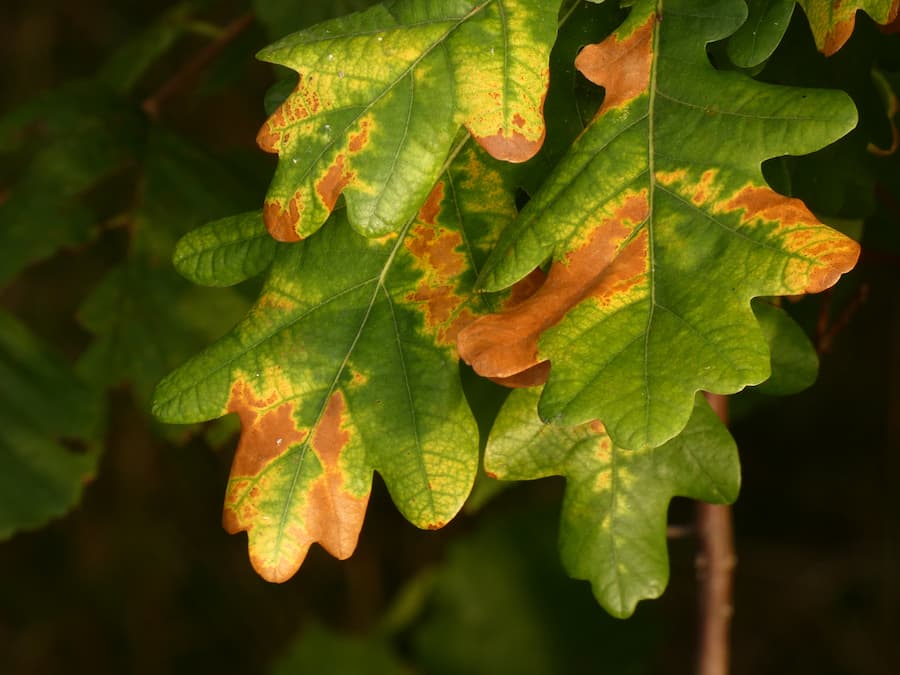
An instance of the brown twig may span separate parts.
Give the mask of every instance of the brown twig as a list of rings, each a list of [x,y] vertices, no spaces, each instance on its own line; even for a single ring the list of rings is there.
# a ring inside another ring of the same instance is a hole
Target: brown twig
[[[822,302],[817,324],[816,351],[821,356],[830,352],[835,338],[847,327],[854,316],[868,299],[869,288],[868,284],[862,283],[857,289],[850,301],[844,308],[840,315],[833,321],[831,321],[831,303],[832,295],[829,290]]]
[[[192,85],[208,64],[214,60],[223,49],[249,27],[254,22],[254,15],[251,11],[239,17],[223,28],[217,39],[209,44],[198,53],[152,94],[143,101],[142,108],[147,115],[152,118],[157,118],[164,104]]]
[[[696,564],[699,586],[698,675],[728,675],[730,662],[730,629],[733,610],[733,578],[736,559],[731,507],[726,505],[720,505],[697,502],[697,533],[699,549]],[[723,421],[727,423],[727,398],[719,395],[706,394],[711,406]]]

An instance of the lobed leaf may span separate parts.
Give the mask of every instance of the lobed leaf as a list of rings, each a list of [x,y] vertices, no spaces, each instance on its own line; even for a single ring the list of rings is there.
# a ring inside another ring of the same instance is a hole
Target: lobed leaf
[[[519,162],[529,159],[540,147],[545,135],[542,108],[548,84],[548,57],[555,35],[559,0],[396,0],[292,34],[259,53],[263,60],[286,66],[300,73],[296,89],[262,127],[257,139],[262,149],[279,154],[279,162],[263,208],[266,225],[276,239],[293,242],[315,232],[333,210],[341,193],[345,195],[350,223],[367,236],[380,236],[395,230],[413,216],[437,180],[444,161],[461,125],[494,157]]]
[[[248,531],[251,560],[259,573],[270,581],[283,581],[295,574],[313,541],[341,559],[349,556],[355,547],[370,494],[373,471],[379,471],[400,511],[419,528],[439,528],[454,516],[469,493],[478,463],[478,430],[461,388],[454,340],[459,329],[486,308],[481,300],[469,301],[478,265],[496,239],[496,231],[516,214],[512,194],[499,173],[469,144],[446,169],[418,214],[399,231],[380,238],[365,238],[352,231],[345,210],[336,211],[328,228],[298,245],[278,247],[258,302],[233,331],[163,380],[157,389],[153,412],[163,421],[181,423],[207,420],[231,412],[239,414],[243,429],[227,490],[223,521],[230,532]]]
[[[743,22],[747,10],[741,1],[682,1],[667,3],[662,15],[650,1],[636,3],[626,23],[603,43],[584,48],[575,64],[588,78],[607,89],[600,112],[512,226],[505,230],[480,280],[486,290],[506,288],[553,256],[546,281],[535,294],[514,308],[475,321],[459,335],[460,355],[485,377],[506,378],[549,361],[553,365],[540,402],[540,417],[572,425],[602,418],[614,443],[636,450],[659,445],[679,434],[689,419],[697,390],[728,394],[764,380],[771,374],[767,345],[749,305],[752,297],[819,292],[856,264],[859,248],[856,243],[819,222],[800,201],[779,195],[766,185],[759,166],[769,156],[808,153],[845,134],[856,122],[850,98],[840,92],[807,90],[758,83],[739,73],[714,71],[707,58],[705,44],[728,36]]]
[[[611,614],[624,619],[632,614],[638,601],[660,596],[668,581],[668,560],[666,546],[667,506],[672,497],[678,495],[715,503],[731,503],[737,496],[740,480],[739,460],[733,440],[701,395],[697,396],[689,422],[681,434],[659,447],[628,451],[615,444],[599,421],[570,427],[543,423],[535,412],[539,389],[513,391],[498,416],[485,452],[485,469],[501,480],[528,480],[557,475],[567,478],[560,528],[560,547],[563,564],[570,575],[590,581],[597,600]]]
[[[748,0],[748,18],[728,40],[727,49],[728,56],[735,65],[741,68],[752,68],[762,63],[771,56],[781,41],[789,25],[795,4],[795,0]]]
[[[864,11],[878,24],[888,24],[896,19],[900,10],[900,0],[797,0],[797,4],[801,6],[806,14],[818,49],[828,57],[840,50],[852,34],[855,26],[856,15],[858,11]]]

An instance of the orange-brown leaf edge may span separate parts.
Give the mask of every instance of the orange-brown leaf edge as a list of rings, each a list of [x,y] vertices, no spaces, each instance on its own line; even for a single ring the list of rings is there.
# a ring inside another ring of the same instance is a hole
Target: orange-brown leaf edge
[[[549,370],[539,353],[538,342],[542,333],[558,323],[569,310],[590,296],[602,303],[608,302],[613,295],[625,293],[646,278],[648,259],[648,236],[645,228],[632,237],[635,228],[646,220],[649,208],[646,191],[627,195],[616,212],[593,230],[583,246],[567,254],[564,259],[553,263],[545,281],[535,292],[520,302],[499,312],[476,319],[459,333],[457,345],[460,356],[479,374],[503,384],[518,386],[531,386],[541,383]]]

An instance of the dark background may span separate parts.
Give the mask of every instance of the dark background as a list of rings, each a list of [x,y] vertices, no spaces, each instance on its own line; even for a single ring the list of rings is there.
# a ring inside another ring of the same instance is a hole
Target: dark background
[[[389,672],[379,659],[405,663],[409,673],[692,673],[696,630],[695,544],[691,538],[670,541],[672,572],[669,588],[661,600],[643,603],[630,621],[613,621],[593,602],[588,584],[565,579],[554,548],[562,480],[514,486],[474,515],[466,514],[438,533],[419,532],[397,515],[378,479],[358,550],[350,560],[338,563],[315,546],[299,574],[285,585],[270,585],[256,577],[246,558],[244,536],[228,537],[220,527],[220,511],[234,440],[212,447],[198,434],[187,440],[156,426],[128,385],[111,388],[106,448],[98,475],[74,513],[35,532],[22,533],[0,544],[0,673],[11,675],[232,672],[250,673],[285,672],[355,672],[333,660],[360,647],[366,655],[357,672]],[[898,171],[878,177],[881,194],[864,230],[862,262],[834,294],[804,300],[789,307],[813,335],[826,301],[833,317],[848,316],[823,359],[816,386],[792,398],[736,400],[733,430],[743,457],[743,489],[734,510],[738,556],[734,626],[734,673],[885,674],[900,672],[900,583],[898,579],[898,453],[900,449],[900,318],[896,230],[900,224]],[[0,111],[5,112],[60,84],[92,75],[114,50],[174,3],[131,3],[86,0],[76,3],[37,1],[0,4]],[[276,2],[258,2],[259,20],[221,53],[186,92],[170,101],[154,123],[174,130],[222,161],[244,161],[248,192],[262,196],[273,164],[254,147],[255,132],[266,116],[261,105],[273,71],[251,57],[279,31],[326,17],[332,2],[285,10]],[[0,303],[74,360],[91,339],[74,318],[80,303],[111,260],[128,248],[114,232],[79,250],[68,250],[35,264],[0,292]],[[209,42],[196,34],[181,38],[129,94],[137,106]],[[883,39],[864,17],[858,34],[835,62],[810,54],[817,78],[851,77],[853,58],[867,58],[868,45]],[[238,1],[199,4],[198,18],[222,26],[252,9]],[[792,48],[812,53],[812,42],[800,15],[788,36]],[[0,167],[0,200],[22,160],[16,156]],[[676,499],[670,512],[673,523],[690,522],[693,505]],[[828,174],[830,158],[813,158],[808,168]],[[761,75],[791,79],[777,62]],[[328,653],[328,635],[344,641]]]

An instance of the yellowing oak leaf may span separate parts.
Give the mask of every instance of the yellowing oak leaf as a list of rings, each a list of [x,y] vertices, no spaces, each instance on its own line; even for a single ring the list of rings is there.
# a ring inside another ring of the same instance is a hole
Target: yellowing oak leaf
[[[293,68],[300,75],[296,88],[265,124],[257,137],[261,148],[279,155],[279,163],[265,202],[264,219],[271,234],[278,240],[294,241],[314,233],[328,217],[341,194],[345,195],[350,224],[365,235],[379,236],[398,229],[422,204],[438,177],[445,158],[462,124],[493,157],[516,162],[527,160],[539,150],[545,134],[542,109],[549,78],[548,54],[555,38],[559,0],[395,0],[356,14],[330,21],[285,38],[261,52],[261,59]]]
[[[455,515],[470,491],[478,459],[478,430],[461,388],[455,344],[457,332],[477,315],[488,311],[487,299],[471,294],[478,266],[496,240],[496,231],[516,215],[512,190],[473,143],[469,143],[444,170],[423,207],[396,233],[369,239],[353,231],[342,208],[318,235],[297,244],[277,245],[260,297],[246,318],[227,335],[163,380],[155,393],[154,412],[161,420],[178,423],[201,421],[236,412],[243,427],[226,494],[223,521],[228,532],[247,531],[252,564],[265,579],[278,582],[290,578],[300,566],[310,545],[316,541],[337,558],[349,557],[356,545],[370,494],[373,472],[378,470],[400,511],[419,528],[440,528]],[[188,237],[180,248],[185,268],[201,279],[219,275],[236,282],[247,268],[258,271],[272,256],[258,247],[263,222],[249,214],[236,221],[219,221]],[[240,228],[226,237],[228,225]]]
[[[857,118],[851,100],[842,93],[782,87],[758,83],[737,72],[717,72],[707,59],[706,44],[731,35],[746,17],[746,5],[738,0],[674,0],[665,3],[637,1],[623,26],[601,44],[585,47],[575,64],[588,79],[605,88],[605,99],[596,117],[512,225],[505,230],[482,275],[486,290],[506,288],[552,257],[546,281],[530,298],[513,308],[475,321],[460,334],[459,352],[481,375],[505,379],[549,361],[551,372],[539,404],[542,418],[572,425],[601,419],[614,443],[636,450],[664,443],[685,428],[697,390],[728,394],[765,380],[770,374],[769,350],[749,304],[753,297],[817,292],[829,287],[857,262],[858,244],[820,223],[800,201],[779,195],[766,185],[759,167],[766,158],[814,151],[852,129]]]
[[[803,8],[814,36],[817,48],[826,55],[831,55],[840,50],[853,33],[857,11],[864,11],[878,24],[889,24],[896,19],[900,10],[900,0],[797,0],[798,4]]]

